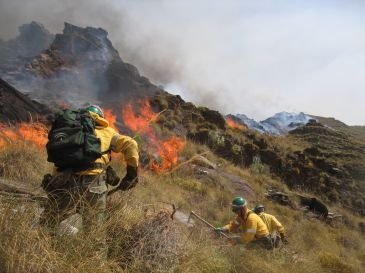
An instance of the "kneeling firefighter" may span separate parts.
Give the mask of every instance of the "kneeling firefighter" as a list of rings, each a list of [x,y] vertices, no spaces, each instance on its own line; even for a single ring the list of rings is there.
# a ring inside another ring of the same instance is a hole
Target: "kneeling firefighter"
[[[238,196],[233,199],[231,206],[232,210],[236,215],[235,220],[226,225],[222,227],[216,228],[216,232],[240,232],[240,237],[237,241],[237,243],[241,243],[251,247],[254,246],[258,246],[267,249],[272,249],[272,243],[269,236],[269,232],[265,224],[259,216],[247,208],[247,202],[243,197]]]

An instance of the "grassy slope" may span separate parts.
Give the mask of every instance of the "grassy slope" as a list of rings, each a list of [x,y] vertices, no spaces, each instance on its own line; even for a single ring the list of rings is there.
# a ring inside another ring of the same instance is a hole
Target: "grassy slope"
[[[278,217],[287,229],[289,245],[271,252],[256,250],[246,250],[240,246],[231,246],[223,239],[218,238],[197,221],[195,228],[189,229],[176,220],[172,221],[167,217],[154,222],[159,211],[168,211],[172,207],[167,203],[173,203],[183,212],[187,214],[193,209],[215,225],[222,225],[233,217],[229,208],[229,203],[232,197],[227,190],[217,184],[222,178],[218,177],[212,182],[197,178],[190,168],[178,168],[173,171],[158,176],[146,170],[141,172],[141,183],[130,193],[116,193],[109,201],[110,221],[98,229],[108,228],[109,233],[110,257],[106,263],[97,258],[93,249],[92,238],[79,235],[72,237],[50,237],[46,232],[36,225],[37,203],[21,201],[0,195],[0,272],[73,272],[77,273],[94,271],[101,272],[295,272],[363,272],[365,268],[365,239],[357,230],[357,223],[362,220],[348,214],[344,222],[331,226],[319,221],[307,219],[301,211],[296,211],[265,200],[262,193],[267,186],[281,186],[281,181],[275,181],[262,173],[253,173],[248,170],[239,169],[211,154],[205,147],[189,144],[180,156],[187,161],[194,153],[205,151],[205,155],[213,162],[220,163],[220,169],[239,175],[247,181],[258,194],[252,202],[264,202],[268,210]],[[22,146],[18,144],[0,151],[0,175],[8,179],[21,180],[34,187],[38,187],[41,176],[51,168],[46,162],[44,153],[31,146]],[[150,248],[159,248],[160,255],[151,255]],[[347,213],[337,208],[332,208],[341,213]],[[118,172],[123,175],[123,169],[119,168]],[[145,218],[147,212],[150,216]]]
[[[344,123],[333,118],[326,117],[312,116],[314,118],[318,120],[319,122],[332,128],[340,131],[344,133],[352,136],[356,139],[364,144],[365,142],[365,126],[349,126]]]

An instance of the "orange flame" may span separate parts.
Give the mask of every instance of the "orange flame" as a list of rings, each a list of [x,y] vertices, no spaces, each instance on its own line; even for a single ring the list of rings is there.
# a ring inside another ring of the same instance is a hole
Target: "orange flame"
[[[157,146],[158,152],[158,157],[153,160],[152,159],[151,168],[152,170],[158,173],[171,169],[173,166],[177,164],[178,158],[178,151],[179,151],[183,148],[185,144],[184,140],[175,136],[174,136],[169,139],[165,141],[160,141],[159,145]]]
[[[124,123],[127,127],[128,128],[134,132],[140,131],[145,129],[148,127],[149,123],[154,121],[156,117],[156,113],[153,112],[150,107],[148,100],[143,100],[145,101],[141,101],[138,103],[142,104],[141,108],[139,109],[140,115],[136,115],[133,111],[133,108],[131,103],[126,104],[123,108],[122,113],[122,115]]]
[[[34,144],[39,147],[44,147],[48,140],[48,135],[47,128],[42,124],[37,122],[29,123],[25,123],[23,122],[11,127],[4,124],[0,124],[0,147],[5,147],[7,144],[16,142],[23,141]]]
[[[31,142],[35,144],[40,147],[44,147],[46,144],[48,140],[48,133],[46,128],[43,124],[39,123],[20,123],[18,131],[21,137],[26,141]]]
[[[171,169],[178,161],[178,152],[185,146],[185,141],[177,136],[173,136],[165,140],[161,140],[157,138],[156,133],[149,125],[156,120],[158,114],[152,111],[148,100],[138,102],[141,106],[139,110],[139,114],[134,113],[132,105],[130,103],[123,107],[122,113],[123,121],[126,127],[130,129],[131,131],[146,134],[148,137],[148,143],[149,152],[155,156],[151,156],[150,164],[150,168],[154,171],[158,173]]]
[[[236,128],[240,130],[245,131],[247,130],[247,126],[244,125],[236,122],[234,121],[230,118],[227,117],[225,118],[226,122],[230,128],[234,129]]]
[[[111,109],[103,109],[103,111],[105,118],[109,123],[109,126],[115,129],[116,129],[116,122],[117,118],[116,115],[113,114],[113,110]]]

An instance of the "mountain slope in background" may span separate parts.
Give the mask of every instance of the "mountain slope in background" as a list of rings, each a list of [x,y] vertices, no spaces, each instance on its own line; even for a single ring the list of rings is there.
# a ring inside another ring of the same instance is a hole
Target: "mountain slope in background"
[[[49,107],[36,101],[32,100],[27,96],[23,94],[10,85],[5,81],[0,78],[0,123],[4,123],[21,122],[21,121],[28,122],[32,120],[34,121],[38,120],[47,123],[48,117],[52,112]]]
[[[324,117],[315,116],[311,116],[319,122],[325,125],[338,131],[342,132],[351,136],[355,141],[359,141],[365,144],[365,126],[349,126],[342,122],[334,118]]]
[[[240,114],[234,115],[238,118],[251,129],[257,131],[261,133],[267,133],[271,135],[280,135],[287,134],[289,131],[306,124],[311,118],[311,117],[302,113],[298,113],[280,112],[271,117],[259,122],[249,118],[245,114]]]

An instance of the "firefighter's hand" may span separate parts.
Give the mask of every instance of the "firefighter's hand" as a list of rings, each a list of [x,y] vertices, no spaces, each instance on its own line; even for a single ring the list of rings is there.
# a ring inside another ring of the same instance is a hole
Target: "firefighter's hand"
[[[284,244],[288,244],[289,242],[288,241],[283,233],[280,234],[280,235],[282,243]]]
[[[47,173],[49,174],[45,174],[43,178],[41,184],[41,188],[42,186],[43,190],[48,191],[50,190],[50,183],[52,179],[53,178],[51,174]]]
[[[118,187],[120,190],[125,191],[135,187],[138,182],[138,168],[127,165],[127,172],[123,179],[121,181],[119,186]]]
[[[218,234],[222,233],[226,230],[222,227],[218,227],[213,230]]]

